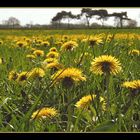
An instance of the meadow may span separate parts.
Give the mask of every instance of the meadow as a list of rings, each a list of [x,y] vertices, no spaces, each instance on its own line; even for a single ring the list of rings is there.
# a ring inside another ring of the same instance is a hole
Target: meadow
[[[0,132],[140,132],[140,29],[101,29],[79,30],[12,30],[0,30]]]

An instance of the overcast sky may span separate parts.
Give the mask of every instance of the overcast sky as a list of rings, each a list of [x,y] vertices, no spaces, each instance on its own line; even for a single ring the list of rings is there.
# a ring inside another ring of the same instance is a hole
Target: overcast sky
[[[82,8],[49,8],[45,7],[47,8],[0,8],[0,22],[1,24],[3,20],[7,20],[8,18],[12,16],[18,18],[20,21],[22,26],[28,23],[37,24],[49,24],[52,18],[53,17],[57,14],[56,13],[63,11],[62,10],[66,11],[70,11],[74,14],[79,14]],[[138,21],[138,25],[140,25],[140,8],[107,8],[103,7],[103,8],[92,7],[92,9],[105,9],[109,12],[107,13],[118,12],[123,12],[127,11],[127,14],[129,18],[133,19]],[[110,18],[106,23],[110,25],[113,25],[113,19]]]

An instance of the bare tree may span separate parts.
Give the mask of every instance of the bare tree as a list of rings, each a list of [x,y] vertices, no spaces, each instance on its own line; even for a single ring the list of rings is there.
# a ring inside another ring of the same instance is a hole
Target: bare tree
[[[7,26],[12,26],[13,29],[15,26],[20,26],[20,22],[17,18],[13,17],[10,17],[6,22],[5,20],[5,24],[9,25]]]

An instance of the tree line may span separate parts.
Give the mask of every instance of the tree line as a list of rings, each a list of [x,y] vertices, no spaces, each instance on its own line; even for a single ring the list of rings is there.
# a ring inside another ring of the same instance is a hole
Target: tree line
[[[127,22],[127,26],[124,27],[136,27],[137,25],[137,21],[129,18],[127,14],[127,12],[114,12],[110,14],[106,9],[94,10],[96,9],[88,8],[82,8],[80,13],[76,15],[72,14],[72,13],[70,10],[69,12],[65,11],[58,12],[54,17],[53,16],[49,25],[44,25],[36,24],[34,25],[30,23],[31,24],[26,24],[25,26],[21,26],[19,19],[15,18],[16,17],[11,17],[7,20],[2,21],[2,23],[0,26],[0,28],[41,28],[56,29],[67,28],[65,29],[74,28],[93,28],[100,27],[98,28],[105,27],[110,27],[112,26],[107,26],[103,23],[106,21],[111,17],[115,17],[114,18],[115,27],[123,28],[124,26],[124,22]],[[79,24],[74,23],[73,25],[71,22],[71,20],[77,20],[82,22]],[[101,24],[99,24],[95,22],[91,22],[93,18],[95,18],[101,22]],[[65,20],[67,20],[67,22],[65,23],[61,22]],[[85,22],[83,25],[82,20],[86,21]]]
[[[83,18],[84,17],[86,21],[87,28],[90,28],[91,25],[90,24],[91,19],[96,16],[96,19],[101,21],[103,27],[104,25],[104,21],[107,21],[109,17],[114,17],[115,23],[116,21],[116,26],[122,28],[123,26],[123,22],[126,21],[128,22],[128,26],[132,27],[136,27],[137,25],[137,21],[133,20],[129,18],[128,19],[127,12],[114,12],[111,14],[110,15],[106,9],[95,10],[90,8],[82,8],[81,13],[76,15],[74,15],[70,12],[62,11],[57,13],[52,19],[52,24],[55,24],[59,28],[61,24],[61,22],[63,19],[67,19],[68,23],[67,24],[68,26],[67,27],[69,28],[69,24],[71,19],[75,19],[79,20]]]

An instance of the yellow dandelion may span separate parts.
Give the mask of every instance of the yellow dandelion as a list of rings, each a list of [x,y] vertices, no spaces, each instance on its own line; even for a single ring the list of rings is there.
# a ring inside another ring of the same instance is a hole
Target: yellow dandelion
[[[49,51],[52,52],[57,52],[57,49],[54,47],[52,47],[52,49],[51,47]]]
[[[137,89],[135,90],[139,89],[140,91],[140,80],[135,80],[133,81],[127,81],[122,84],[122,88],[123,87],[130,89],[135,89],[133,90]]]
[[[62,81],[62,84],[67,87],[71,87],[75,81],[76,83],[82,81],[86,81],[86,79],[85,75],[83,75],[82,71],[76,68],[68,68],[66,69],[62,69],[58,71],[54,74],[51,76],[52,80],[54,80],[56,82]]]
[[[23,36],[22,39],[25,40],[28,38],[25,36]]]
[[[55,62],[47,64],[46,69],[53,69],[58,70],[63,68],[63,65],[57,62]]]
[[[127,54],[134,55],[140,55],[140,51],[136,49],[134,49],[128,52],[130,53]]]
[[[18,82],[25,82],[28,78],[28,72],[26,71],[22,72],[18,75],[18,76],[16,80]]]
[[[68,41],[68,38],[70,38],[66,35],[65,34],[62,38],[62,42],[64,42]]]
[[[28,44],[31,43],[31,39],[27,38],[25,40]]]
[[[76,104],[75,106],[78,108],[87,108],[90,104],[92,100],[92,98],[95,99],[96,95],[94,95],[90,96],[92,95],[89,95],[82,97]]]
[[[41,41],[41,45],[47,47],[51,46],[49,45],[51,44],[47,41],[43,41],[42,43]]]
[[[25,56],[27,57],[25,58],[34,59],[36,58],[36,56],[31,54],[32,55],[29,54]]]
[[[41,109],[36,110],[38,111],[33,112],[33,113],[31,117],[33,119],[44,118],[42,119],[47,118],[52,118],[58,115],[58,112],[55,108],[45,107]]]
[[[39,39],[35,40],[37,42],[35,43],[41,44],[43,41]]]
[[[35,50],[33,53],[34,55],[40,57],[40,56],[44,56],[44,51],[40,50]]]
[[[102,37],[100,36],[93,36],[95,37],[90,37],[88,41],[89,41],[90,46],[99,45],[103,43]]]
[[[134,46],[134,42],[128,42],[128,44],[127,44],[129,47]]]
[[[0,39],[0,45],[4,44],[3,43],[2,39],[1,41]]]
[[[78,44],[74,41],[69,41],[65,43],[64,43],[61,48],[62,51],[69,51],[67,50],[71,51],[77,47],[78,47]]]
[[[54,58],[48,58],[43,61],[43,62],[47,64],[49,63],[58,62],[58,59]]]
[[[51,51],[52,52],[50,52],[45,56],[48,58],[58,58],[59,57],[59,53]]]
[[[80,41],[83,43],[85,43],[89,41],[87,40],[89,39],[85,38]]]
[[[1,57],[3,58],[0,58],[0,64],[5,64],[6,61],[5,58]]]
[[[0,64],[4,63],[3,62],[2,58],[0,58]]]
[[[33,52],[38,49],[34,48],[30,47],[32,48],[30,48],[31,52]]]
[[[41,64],[42,68],[45,69],[50,68],[50,69],[56,66],[56,67],[60,67],[56,65],[60,64],[59,63],[57,59],[55,58],[48,58],[44,60]],[[50,66],[50,64],[51,64],[51,65]]]
[[[45,71],[41,68],[35,68],[31,70],[28,75],[29,78],[37,78],[35,77],[41,78],[45,76]]]
[[[19,41],[15,44],[19,47],[23,47],[27,45],[27,42],[23,41]]]
[[[80,108],[83,109],[87,109],[91,104],[93,99],[93,102],[95,98],[96,100],[96,95],[94,94],[90,95],[87,95],[81,98],[75,105],[78,109]],[[100,97],[100,102],[102,106],[102,108],[104,111],[106,107],[106,103],[103,97]]]
[[[58,42],[55,42],[55,44],[57,47],[61,47],[63,44],[64,43],[60,41],[56,41]]]
[[[14,80],[15,81],[18,77],[18,73],[17,72],[13,70],[14,71],[10,71],[8,77],[9,80]]]
[[[92,64],[91,68],[91,71],[96,74],[100,74],[100,75],[104,73],[107,73],[115,75],[121,71],[122,69],[120,62],[114,57],[113,57],[110,55],[103,55],[98,57],[97,57],[92,61],[91,66]]]
[[[109,34],[106,39],[106,42],[111,42],[113,40],[114,36],[113,34]]]

